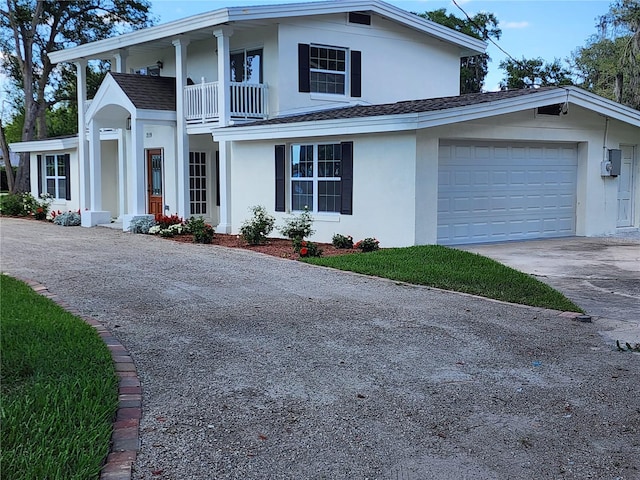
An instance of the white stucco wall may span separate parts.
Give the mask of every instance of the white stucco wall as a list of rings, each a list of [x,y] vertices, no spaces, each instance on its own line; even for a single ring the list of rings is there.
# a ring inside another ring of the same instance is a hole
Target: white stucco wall
[[[55,150],[36,152],[30,152],[30,184],[31,194],[37,199],[39,195],[38,188],[38,161],[37,156],[41,154],[43,159],[46,154],[55,155],[70,154],[71,186],[71,200],[59,199],[53,199],[50,208],[51,212],[60,210],[61,212],[76,211],[80,208],[80,188],[78,180],[79,176],[78,154],[76,148],[71,149]],[[42,188],[44,193],[46,189],[43,178]]]
[[[112,217],[117,217],[120,215],[119,206],[119,169],[118,144],[117,140],[101,141],[101,168],[102,208],[110,212]]]
[[[328,138],[298,141],[302,143],[338,143],[342,141],[353,141],[354,168],[353,201],[353,215],[325,214],[314,214],[314,234],[310,239],[321,242],[330,242],[335,233],[353,236],[356,241],[366,237],[376,237],[383,246],[404,246],[413,244],[415,235],[413,221],[406,221],[415,215],[415,184],[413,174],[415,167],[416,147],[414,134],[401,133],[385,135],[367,135],[348,138]],[[250,218],[249,208],[255,205],[262,205],[277,218],[276,225],[282,225],[289,213],[274,212],[275,190],[274,144],[288,143],[276,141],[272,142],[245,142],[232,144],[232,232],[237,233],[243,221]]]

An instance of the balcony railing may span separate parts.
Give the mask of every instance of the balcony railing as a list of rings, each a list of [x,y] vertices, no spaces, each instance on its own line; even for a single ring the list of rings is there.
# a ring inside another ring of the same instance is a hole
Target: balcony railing
[[[216,122],[219,117],[219,87],[218,82],[203,83],[187,86],[184,90],[184,103],[186,122],[191,123],[203,123]],[[267,87],[263,84],[249,84],[237,82],[230,82],[230,118],[255,119],[262,119],[267,117]]]

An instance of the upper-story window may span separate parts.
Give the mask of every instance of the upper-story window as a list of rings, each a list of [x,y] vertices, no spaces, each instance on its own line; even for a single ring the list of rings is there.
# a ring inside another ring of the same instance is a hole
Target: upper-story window
[[[338,94],[345,95],[347,61],[346,60],[347,49],[340,48],[319,46],[310,45],[310,92],[321,93]]]
[[[143,67],[138,69],[132,69],[132,73],[142,75],[156,76],[160,76],[160,66],[156,65],[152,65],[152,66]]]
[[[231,76],[230,80],[233,82],[242,82],[252,84],[259,84],[263,83],[263,53],[262,49],[245,50],[230,53],[230,68]]]
[[[303,44],[298,44],[298,53],[299,92],[304,92],[352,97],[361,97],[361,83],[362,57],[361,52],[343,47]]]

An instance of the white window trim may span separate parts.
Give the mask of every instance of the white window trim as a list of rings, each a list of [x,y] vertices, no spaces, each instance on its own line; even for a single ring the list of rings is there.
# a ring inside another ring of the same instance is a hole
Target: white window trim
[[[351,82],[350,53],[350,49],[346,47],[342,47],[330,45],[318,44],[310,43],[309,48],[324,48],[336,50],[340,50],[345,52],[345,72],[320,69],[309,67],[309,76],[315,72],[319,73],[336,74],[344,75],[344,94],[330,93],[316,92],[311,89],[311,98],[313,99],[314,96],[318,99],[344,100],[350,98],[351,94],[350,87]],[[311,60],[311,54],[309,54],[309,60]],[[312,83],[311,78],[310,80],[310,86]]]
[[[318,211],[319,198],[318,181],[342,181],[342,177],[318,177],[318,145],[341,145],[341,142],[336,140],[328,140],[330,141],[292,143],[288,145],[287,154],[287,171],[288,181],[286,184],[285,195],[287,195],[287,202],[289,206],[289,211],[293,213],[299,213],[304,210],[293,210],[293,190],[292,183],[297,180],[312,182],[313,186],[313,209],[309,209],[310,213],[314,214],[314,219],[319,216],[318,220],[330,221],[334,218],[339,218],[341,212],[325,211]],[[294,146],[313,146],[313,165],[314,177],[293,177],[292,152]]]
[[[59,187],[59,181],[61,180],[66,183],[68,172],[63,176],[58,175],[58,163],[61,159],[63,166],[65,166],[65,154],[43,154],[43,161],[44,162],[43,169],[43,187],[42,189],[43,193],[49,193],[48,188],[48,180],[54,179],[55,194],[51,194],[53,199],[66,201],[66,192],[64,196],[60,196]],[[55,175],[51,176],[47,175],[47,159],[53,156],[54,162],[54,167]]]

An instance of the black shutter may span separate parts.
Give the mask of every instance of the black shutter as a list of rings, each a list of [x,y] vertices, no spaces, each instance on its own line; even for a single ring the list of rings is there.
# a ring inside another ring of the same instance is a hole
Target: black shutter
[[[38,196],[40,196],[43,192],[42,187],[43,189],[43,162],[42,155],[37,155],[37,178],[38,192]]]
[[[216,186],[216,206],[220,207],[220,164],[219,151],[216,151],[215,160],[215,164]]]
[[[341,145],[341,208],[341,214],[352,215],[353,191],[353,142],[343,142]]]
[[[299,85],[299,92],[311,92],[310,85],[310,46],[307,44],[298,44],[298,51]]]
[[[64,157],[65,179],[66,200],[71,200],[71,184],[70,161],[70,154],[65,154]]]
[[[351,51],[351,97],[361,97],[361,75],[361,51]]]
[[[284,145],[276,145],[275,148],[275,211],[281,212],[285,212],[285,183],[286,179],[285,172],[285,152],[286,146]]]

